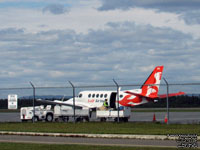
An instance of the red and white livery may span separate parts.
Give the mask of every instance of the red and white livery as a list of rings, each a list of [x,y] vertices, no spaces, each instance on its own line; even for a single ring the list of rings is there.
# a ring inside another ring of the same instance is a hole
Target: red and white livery
[[[163,69],[165,67],[161,66],[157,66],[150,75],[144,83],[140,89],[135,89],[129,90],[119,91],[119,101],[117,101],[117,92],[115,91],[83,91],[79,93],[78,97],[75,97],[75,107],[84,109],[101,107],[102,106],[105,99],[109,100],[108,101],[108,105],[112,108],[117,108],[119,102],[119,106],[132,107],[139,105],[144,104],[159,98],[164,98],[168,95],[165,94],[161,95],[158,94],[159,90],[159,86],[161,81]],[[46,101],[47,103],[51,103],[56,104],[65,105],[66,107],[73,108],[73,98],[70,99],[66,101],[60,101],[56,100],[52,102],[53,101]],[[182,95],[186,94],[183,92],[180,92],[176,93],[172,93],[167,96],[171,97],[172,96]]]

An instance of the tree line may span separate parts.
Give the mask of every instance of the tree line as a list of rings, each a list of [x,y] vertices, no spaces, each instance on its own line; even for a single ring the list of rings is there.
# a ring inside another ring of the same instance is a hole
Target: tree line
[[[175,108],[180,107],[178,108],[189,107],[200,107],[200,97],[198,96],[192,96],[182,95],[184,96],[170,97],[169,100],[169,107],[171,108]],[[158,101],[156,102],[150,102],[146,104],[136,106],[134,107],[141,108],[165,108],[166,106],[166,99],[158,99]],[[33,104],[33,99],[31,98],[27,99],[18,99],[18,109],[22,108],[20,107],[25,107],[32,106]],[[0,109],[7,109],[8,107],[8,100],[6,99],[0,99]],[[35,102],[35,106],[37,106],[41,105],[41,103],[36,101]],[[47,99],[50,100],[54,100],[57,98],[50,98],[52,99]],[[68,99],[63,99],[66,100]]]

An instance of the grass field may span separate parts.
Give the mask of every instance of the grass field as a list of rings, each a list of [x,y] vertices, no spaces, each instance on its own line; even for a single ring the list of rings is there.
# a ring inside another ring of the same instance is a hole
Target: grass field
[[[120,150],[174,150],[178,148],[167,148],[149,147],[123,147],[105,146],[96,146],[78,145],[62,145],[44,144],[36,144],[18,143],[0,143],[0,149],[3,150],[117,150],[115,149]]]
[[[33,123],[27,122],[29,123],[0,123],[0,131],[11,131],[32,132],[39,132],[60,133],[79,133],[100,134],[138,134],[157,135],[178,134],[195,134],[200,135],[200,125],[196,124],[171,124],[169,125],[157,123],[122,123],[104,122],[106,123],[98,122],[91,122],[75,123],[77,124],[71,123],[51,123],[43,122]]]

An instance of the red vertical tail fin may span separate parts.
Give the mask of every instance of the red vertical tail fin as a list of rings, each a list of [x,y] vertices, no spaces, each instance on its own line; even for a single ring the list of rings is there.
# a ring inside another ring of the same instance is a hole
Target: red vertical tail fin
[[[142,95],[146,96],[147,97],[153,98],[158,96],[159,86],[161,79],[164,66],[157,66],[150,75],[142,86],[141,88],[142,90]]]

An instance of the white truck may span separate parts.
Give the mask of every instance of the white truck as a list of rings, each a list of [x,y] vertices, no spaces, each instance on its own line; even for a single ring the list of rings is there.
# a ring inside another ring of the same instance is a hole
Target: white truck
[[[108,119],[115,119],[113,120],[117,122],[118,120],[118,110],[108,109],[106,110],[97,110],[96,115],[96,117],[100,119],[100,121],[106,121]],[[122,122],[128,122],[129,117],[130,119],[131,113],[131,108],[129,107],[122,107],[119,111],[119,121]]]
[[[46,120],[48,122],[52,122],[53,120],[53,116],[54,116],[53,112],[51,108],[51,105],[47,105],[44,109],[44,105],[39,105],[41,106],[36,106],[35,109],[35,115],[33,115],[34,113],[33,107],[22,107],[20,110],[20,118],[22,122],[28,121],[29,120],[33,121],[34,118],[34,121],[39,121]]]
[[[59,122],[61,121],[68,122],[69,119],[74,117],[74,111],[71,107],[71,110],[69,107],[61,106],[58,105],[54,106],[54,109],[51,108],[51,105],[48,105],[45,107],[42,105],[35,107],[35,115],[33,115],[33,107],[22,107],[20,110],[20,118],[22,122],[28,121],[29,120],[33,121],[33,118],[35,122],[38,121],[42,121],[44,120],[48,122],[56,121]],[[89,109],[75,109],[75,118],[77,122],[85,120],[85,121],[89,121],[89,119],[91,115],[91,113]]]

